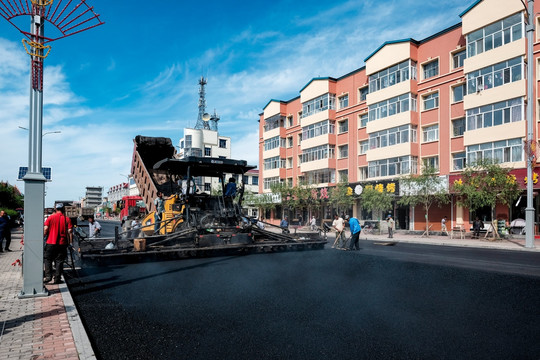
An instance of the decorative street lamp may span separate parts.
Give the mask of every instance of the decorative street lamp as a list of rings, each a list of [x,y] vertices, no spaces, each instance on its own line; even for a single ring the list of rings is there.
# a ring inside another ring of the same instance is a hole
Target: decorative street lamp
[[[43,63],[52,48],[48,43],[89,29],[104,24],[85,0],[0,0],[0,15],[21,32],[27,38],[22,40],[25,49],[31,59],[30,83],[31,87],[30,98],[28,171],[23,178],[25,183],[24,200],[25,221],[24,228],[23,288],[19,294],[20,298],[47,296],[49,291],[43,286],[43,221],[45,177],[42,172],[42,137],[48,133],[43,134]],[[30,32],[24,31],[15,24],[13,20],[19,16],[30,16],[31,28]],[[55,26],[58,31],[57,37],[45,37],[44,26],[46,21]]]

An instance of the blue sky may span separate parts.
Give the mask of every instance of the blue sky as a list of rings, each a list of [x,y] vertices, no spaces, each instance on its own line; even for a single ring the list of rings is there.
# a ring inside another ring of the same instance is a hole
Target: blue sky
[[[198,77],[207,76],[207,111],[215,110],[221,117],[219,133],[232,138],[232,155],[255,165],[258,161],[258,116],[270,99],[288,100],[299,95],[299,90],[313,78],[323,76],[339,77],[364,65],[364,59],[385,41],[411,37],[420,40],[459,22],[459,14],[475,1],[471,0],[451,0],[427,2],[422,0],[361,0],[341,1],[297,0],[251,1],[180,1],[164,0],[152,2],[134,1],[87,0],[106,24],[80,34],[53,42],[50,54],[45,61],[44,92],[44,132],[57,131],[62,133],[45,135],[43,143],[43,165],[52,167],[53,181],[46,184],[46,206],[51,206],[56,199],[80,200],[87,186],[104,186],[104,196],[109,187],[121,183],[130,172],[133,138],[137,135],[170,137],[177,146],[185,127],[194,127],[198,109]],[[29,59],[21,43],[22,34],[0,17],[0,125],[1,153],[0,180],[16,184],[24,192],[24,183],[16,181],[18,167],[28,165],[28,134],[18,126],[28,127]],[[53,32],[53,26],[46,23],[45,33]],[[22,24],[30,22],[24,17]]]

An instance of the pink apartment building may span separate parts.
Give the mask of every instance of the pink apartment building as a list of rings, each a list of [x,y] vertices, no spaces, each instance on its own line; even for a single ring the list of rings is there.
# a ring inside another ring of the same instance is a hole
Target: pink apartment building
[[[419,41],[410,38],[385,42],[364,60],[365,65],[350,73],[339,77],[314,78],[299,91],[299,96],[286,101],[270,100],[260,115],[259,163],[260,173],[259,192],[268,193],[272,183],[284,182],[290,185],[306,182],[318,190],[331,188],[342,179],[347,181],[352,189],[367,185],[391,186],[398,200],[400,177],[421,171],[423,165],[428,164],[437,168],[449,187],[467,164],[482,158],[496,158],[501,165],[510,168],[525,192],[526,163],[523,144],[526,137],[527,80],[526,75],[526,13],[522,0],[478,0],[460,14],[461,22]],[[472,216],[478,215],[486,220],[492,220],[489,208],[473,214],[459,206],[453,198],[451,203],[442,207],[433,207],[429,214],[435,231],[440,229],[439,219],[446,215],[451,225],[462,224],[467,228]],[[424,230],[425,222],[423,210],[395,205],[391,211],[400,229]],[[540,33],[537,28],[534,41],[535,121],[534,139],[538,139],[538,105],[536,71],[539,65]],[[523,218],[526,201],[522,200],[518,206],[496,208],[496,216],[511,220],[519,217]],[[357,202],[351,210],[360,219],[380,218],[382,214],[362,213]],[[317,218],[330,219],[330,208],[317,212]],[[534,200],[537,222],[540,199],[537,195]],[[312,215],[304,212],[289,215],[308,218]],[[280,209],[271,216],[279,219],[282,214]],[[535,3],[535,13],[540,10],[540,5]]]

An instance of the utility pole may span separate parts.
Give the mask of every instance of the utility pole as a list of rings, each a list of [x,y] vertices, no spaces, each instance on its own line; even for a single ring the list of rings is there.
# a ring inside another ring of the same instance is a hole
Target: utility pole
[[[533,70],[534,63],[533,54],[533,43],[535,27],[534,24],[534,0],[528,0],[528,23],[526,27],[527,41],[527,139],[526,146],[527,184],[527,206],[525,211],[526,219],[526,248],[535,248],[535,210],[533,204],[533,169],[535,160],[531,149],[537,149],[533,144],[534,140],[533,135],[533,126],[535,122],[533,116],[533,111],[535,104],[533,93],[535,84]]]

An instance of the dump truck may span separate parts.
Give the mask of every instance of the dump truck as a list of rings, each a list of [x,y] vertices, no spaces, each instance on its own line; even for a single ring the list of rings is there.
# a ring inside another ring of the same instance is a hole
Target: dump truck
[[[128,224],[111,239],[98,239],[90,241],[82,241],[80,246],[82,258],[90,261],[123,260],[138,261],[143,258],[151,257],[164,258],[176,258],[238,252],[252,252],[286,250],[322,249],[327,241],[326,233],[312,232],[293,234],[285,234],[277,227],[271,231],[272,224],[267,224],[265,229],[258,226],[257,220],[248,217],[241,211],[244,193],[244,174],[255,167],[242,160],[190,156],[182,159],[171,157],[158,160],[150,167],[138,170],[146,176],[141,180],[146,182],[142,192],[154,191],[163,193],[164,211],[160,217],[156,216],[154,199],[149,197],[146,204],[151,211],[134,226]],[[236,179],[236,196],[227,196],[226,183],[231,177]],[[147,147],[148,143],[137,149],[145,148],[142,154],[138,152],[133,156],[145,164],[145,153],[149,152],[155,160],[156,154]],[[219,184],[218,188],[210,189],[201,186],[201,179],[218,179],[210,183]],[[168,141],[150,140],[160,147]]]

